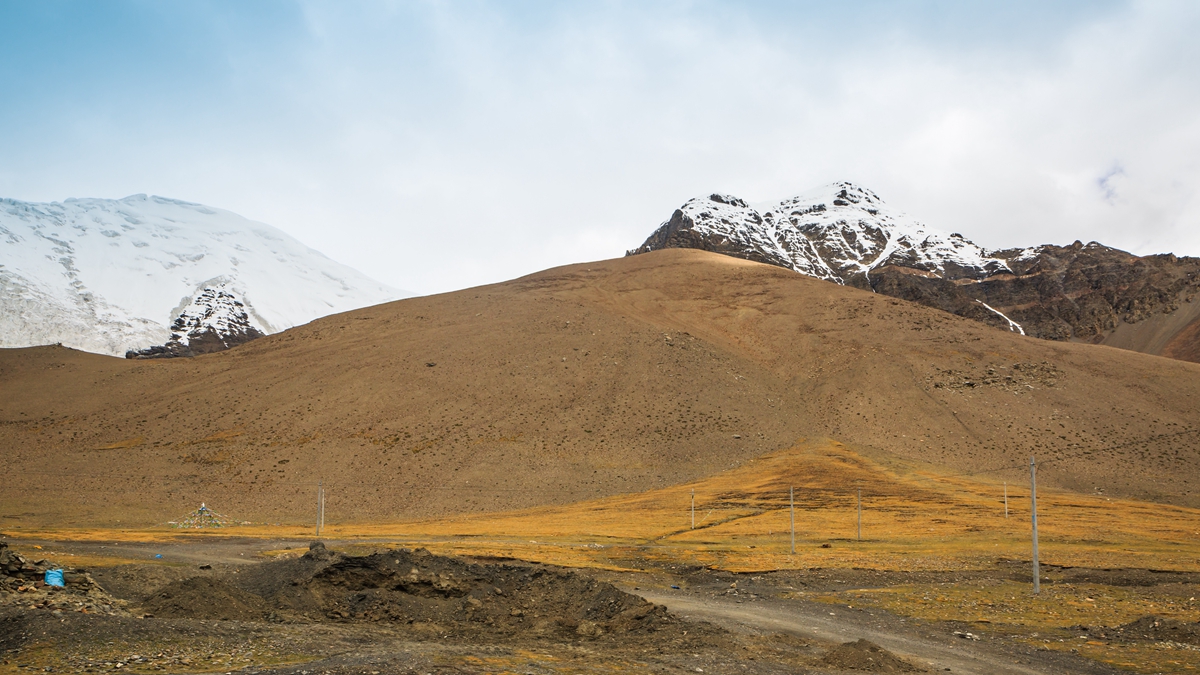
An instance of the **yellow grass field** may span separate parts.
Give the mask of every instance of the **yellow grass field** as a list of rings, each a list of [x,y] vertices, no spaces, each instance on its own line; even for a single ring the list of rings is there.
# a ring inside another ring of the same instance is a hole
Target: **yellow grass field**
[[[695,483],[561,506],[402,523],[328,525],[322,536],[349,550],[388,546],[425,547],[437,553],[518,559],[599,570],[668,572],[693,565],[732,572],[851,568],[896,571],[991,569],[999,563],[1026,563],[1031,559],[1029,484],[1008,484],[1008,518],[1005,514],[1004,485],[991,474],[954,475],[885,458],[871,459],[834,440],[806,441]],[[995,578],[961,583],[893,586],[813,595],[810,599],[843,604],[879,607],[902,615],[977,623],[994,630],[1041,630],[1034,642],[1049,649],[1076,649],[1094,658],[1141,672],[1188,672],[1200,666],[1196,651],[1169,651],[1132,661],[1119,645],[1070,639],[1064,629],[1073,625],[1117,626],[1149,614],[1200,622],[1200,603],[1191,598],[1149,589],[1063,583],[1046,584],[1040,597],[1031,595],[1028,580]],[[1200,510],[1042,489],[1038,496],[1041,561],[1048,577],[1061,567],[1200,572]],[[140,530],[25,530],[10,533],[18,549],[31,547],[21,539],[159,541],[234,536],[269,539],[313,536],[312,528],[247,526],[210,531],[185,531],[163,528]],[[795,554],[791,550],[789,488],[795,488]],[[117,561],[79,557],[62,560],[65,564],[99,566]],[[862,540],[858,539],[857,491],[862,490]],[[276,549],[263,555],[298,555],[301,550]]]
[[[1029,485],[1008,485],[1009,507],[1006,519],[1003,484],[980,476],[952,476],[917,467],[872,461],[835,441],[806,442],[696,483],[557,507],[387,525],[327,528],[328,537],[384,538],[421,544],[443,552],[504,556],[576,566],[629,568],[639,559],[674,564],[695,564],[737,572],[785,569],[856,567],[893,570],[952,569],[991,564],[998,559],[1027,560],[1031,559]],[[1040,558],[1043,564],[1076,567],[1123,567],[1186,571],[1200,570],[1200,510],[1042,489],[1039,493]],[[796,553],[791,553],[789,487],[795,490]],[[858,540],[857,491],[862,490],[862,540]],[[695,528],[692,524],[692,493],[695,497]]]
[[[650,564],[699,565],[736,572],[788,569],[856,567],[887,570],[970,569],[1004,560],[1031,559],[1029,484],[1008,484],[1009,508],[1005,518],[1004,486],[987,475],[951,475],[890,460],[871,460],[834,440],[807,441],[694,483],[561,506],[399,523],[326,525],[323,539],[424,546],[437,552],[514,558],[579,567],[634,569]],[[1038,496],[1041,562],[1053,566],[1150,569],[1200,571],[1200,510],[1042,489]],[[245,526],[206,531],[175,530],[167,527],[137,530],[42,529],[9,531],[20,539],[145,541],[213,536],[278,538],[314,536],[312,528]],[[789,488],[795,488],[795,554],[791,552]],[[857,491],[862,490],[862,540],[858,540]],[[694,493],[695,525],[691,525]]]

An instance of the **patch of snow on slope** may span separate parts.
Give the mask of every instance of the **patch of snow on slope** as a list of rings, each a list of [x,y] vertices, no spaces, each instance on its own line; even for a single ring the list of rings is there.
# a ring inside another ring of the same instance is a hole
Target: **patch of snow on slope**
[[[976,300],[980,305],[1004,319],[1008,324],[1010,331],[1018,332],[1022,335],[1026,335],[1022,326],[1001,312],[995,309],[986,303],[984,303],[980,300]]]

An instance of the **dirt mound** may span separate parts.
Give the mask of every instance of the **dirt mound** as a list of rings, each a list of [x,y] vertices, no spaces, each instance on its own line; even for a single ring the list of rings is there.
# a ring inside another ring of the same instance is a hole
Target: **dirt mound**
[[[685,626],[663,607],[586,576],[534,564],[482,563],[431,554],[426,550],[391,550],[364,556],[342,555],[315,542],[304,556],[241,567],[234,573],[195,576],[166,584],[140,603],[140,610],[156,617],[303,623],[325,622],[354,623],[386,622],[453,636],[486,632],[494,636],[527,635],[589,640],[609,636],[666,636],[695,639],[718,629],[702,624]]]
[[[339,622],[393,622],[437,629],[447,634],[467,629],[502,634],[530,633],[589,639],[607,635],[647,634],[681,625],[665,608],[601,582],[571,573],[533,565],[481,564],[432,554],[423,549],[388,551],[365,556],[341,556],[314,549],[298,560],[264,564],[253,576],[238,574],[241,588],[258,588],[273,608],[290,615]]]
[[[293,592],[297,586],[305,584],[319,571],[333,562],[342,560],[344,556],[330,551],[320,542],[313,542],[310,546],[309,551],[297,558],[284,558],[242,568],[237,575],[225,575],[221,577],[228,583],[242,590],[266,599],[271,599],[284,594],[285,590]]]
[[[823,657],[822,663],[827,666],[841,670],[853,670],[884,673],[919,672],[925,670],[903,660],[881,647],[865,639],[860,639],[853,642],[845,643],[833,649]]]
[[[1129,640],[1162,642],[1166,641],[1196,645],[1200,645],[1200,623],[1187,623],[1172,619],[1149,615],[1119,627],[1114,631],[1120,639]]]
[[[142,603],[144,611],[157,617],[252,621],[262,619],[266,608],[266,603],[262,598],[234,587],[221,580],[207,577],[194,577],[171,583],[155,592]]]

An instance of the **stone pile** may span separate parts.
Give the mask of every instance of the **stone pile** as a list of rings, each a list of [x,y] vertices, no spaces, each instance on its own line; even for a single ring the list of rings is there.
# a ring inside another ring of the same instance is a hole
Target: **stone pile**
[[[102,614],[126,614],[121,601],[115,599],[102,589],[84,569],[64,569],[64,587],[47,586],[44,582],[45,570],[58,568],[45,559],[30,563],[22,556],[10,548],[7,542],[0,540],[0,606],[16,606],[31,610],[46,610],[58,614],[67,611]]]
[[[0,541],[0,589],[14,588],[19,585],[23,585],[26,581],[33,582],[41,578],[47,567],[29,564],[23,557],[11,549],[5,541]]]

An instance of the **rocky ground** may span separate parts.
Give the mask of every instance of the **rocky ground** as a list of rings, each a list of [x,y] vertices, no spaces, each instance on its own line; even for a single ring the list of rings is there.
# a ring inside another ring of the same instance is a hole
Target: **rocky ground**
[[[656,672],[718,672],[781,673],[819,664],[829,650],[790,635],[739,636],[707,623],[681,620],[662,606],[585,575],[542,566],[511,562],[484,563],[434,555],[424,550],[390,550],[359,557],[335,553],[318,543],[302,556],[243,566],[209,565],[164,570],[156,565],[124,566],[97,572],[112,592],[94,583],[52,590],[23,576],[0,596],[0,648],[4,666],[22,672],[190,672],[195,671],[308,672],[606,672],[612,668]],[[89,600],[91,609],[67,610]]]
[[[590,673],[594,672],[843,673],[855,672],[1111,673],[1111,666],[1030,636],[1116,645],[1120,650],[1191,649],[1200,644],[1200,625],[1152,615],[1118,626],[1076,626],[1051,632],[915,618],[867,606],[854,589],[975,582],[1022,573],[1020,569],[967,572],[894,572],[862,570],[816,570],[744,574],[678,567],[640,573],[567,570],[515,561],[473,560],[435,555],[421,549],[380,549],[367,555],[347,555],[315,543],[304,553],[256,563],[131,564],[70,571],[65,589],[51,589],[38,582],[49,563],[27,561],[0,544],[0,672],[87,672],[406,673]],[[1126,587],[1169,587],[1186,595],[1200,577],[1140,570],[1048,570],[1052,584],[1087,583]]]
[[[60,617],[64,612],[75,612],[83,614],[124,615],[124,603],[107,593],[85,570],[67,568],[63,570],[65,584],[62,588],[49,586],[44,583],[45,572],[50,569],[61,569],[46,560],[29,561],[9,548],[8,543],[0,540],[0,607],[11,606],[32,610],[43,610]]]

